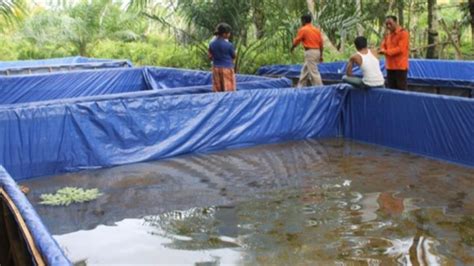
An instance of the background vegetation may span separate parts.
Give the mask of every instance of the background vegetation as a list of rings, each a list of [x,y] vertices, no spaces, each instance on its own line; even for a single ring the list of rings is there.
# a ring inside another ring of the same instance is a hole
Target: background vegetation
[[[474,28],[473,24],[474,0],[457,1],[443,0],[295,0],[147,0],[60,0],[12,1],[0,0],[0,60],[36,59],[79,55],[104,58],[128,58],[136,65],[154,65],[203,69],[208,69],[210,64],[206,56],[207,46],[217,23],[224,21],[232,25],[234,30],[232,40],[238,51],[237,68],[241,73],[253,73],[260,65],[298,63],[302,61],[302,52],[289,53],[290,43],[298,28],[301,14],[311,12],[315,18],[315,24],[322,28],[325,36],[325,61],[345,60],[353,52],[352,39],[360,34],[368,37],[372,46],[378,46],[384,33],[383,23],[385,15],[392,14],[399,16],[401,24],[411,32],[412,57],[474,60]]]

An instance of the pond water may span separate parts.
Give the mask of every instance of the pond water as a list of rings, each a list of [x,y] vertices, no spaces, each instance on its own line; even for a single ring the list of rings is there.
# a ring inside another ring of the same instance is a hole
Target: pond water
[[[230,264],[251,265],[306,265],[310,264],[331,265],[384,265],[398,263],[412,265],[453,265],[474,264],[474,169],[422,157],[386,148],[340,139],[323,139],[292,142],[179,157],[165,160],[28,180],[22,183],[31,189],[28,196],[45,224],[71,260],[78,264],[131,264],[148,263],[212,265]],[[39,205],[41,193],[52,193],[65,186],[99,189],[104,194],[95,201],[61,207]]]

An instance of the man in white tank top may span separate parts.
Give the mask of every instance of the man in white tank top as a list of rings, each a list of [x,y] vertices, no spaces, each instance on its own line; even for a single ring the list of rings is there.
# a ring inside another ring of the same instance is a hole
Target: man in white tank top
[[[348,62],[346,70],[346,74],[343,78],[343,82],[348,83],[358,88],[366,89],[369,88],[383,87],[385,81],[382,73],[380,69],[379,59],[376,57],[377,53],[367,48],[367,39],[362,36],[358,36],[354,41],[355,46],[358,52],[351,56]],[[363,77],[361,78],[352,76],[352,70],[354,64],[358,65],[362,71]]]

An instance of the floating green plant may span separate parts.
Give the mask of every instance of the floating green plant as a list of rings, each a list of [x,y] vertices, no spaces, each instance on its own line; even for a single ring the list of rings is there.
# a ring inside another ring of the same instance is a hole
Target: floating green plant
[[[84,190],[83,188],[71,187],[65,187],[57,190],[55,194],[43,194],[39,196],[41,200],[40,204],[55,206],[67,206],[73,203],[81,203],[94,200],[98,198],[98,197],[102,195],[97,188]]]

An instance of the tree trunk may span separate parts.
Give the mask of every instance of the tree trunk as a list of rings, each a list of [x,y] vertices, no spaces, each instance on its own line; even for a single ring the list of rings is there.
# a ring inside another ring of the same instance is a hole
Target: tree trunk
[[[411,1],[408,1],[408,10],[407,14],[406,27],[405,27],[410,33],[410,43],[413,44],[413,47],[417,47],[416,44],[416,34],[412,29],[411,27],[412,23],[412,17],[413,5],[413,1],[409,0]],[[416,54],[415,55],[416,57]]]
[[[315,9],[315,4],[313,0],[308,0],[306,1],[308,9],[311,14],[313,14],[313,18],[314,17]]]
[[[455,55],[455,59],[458,60],[462,60],[462,52],[460,48],[458,43],[456,41],[456,37],[452,35],[452,33],[449,29],[444,20],[445,19],[440,19],[440,22],[446,33],[448,38],[448,41],[454,46],[456,54]]]
[[[263,5],[260,3],[263,3],[259,1],[255,7],[254,5],[253,16],[253,22],[255,26],[256,30],[256,38],[260,40],[264,37],[265,33],[264,29],[266,20],[266,18]]]
[[[409,1],[408,8],[408,14],[407,18],[406,29],[410,32],[411,32],[411,28],[412,22],[411,24],[412,17],[413,5],[413,1]]]
[[[341,31],[340,42],[340,46],[339,51],[342,53],[346,52],[345,51],[345,46],[347,34],[345,29],[344,29],[342,30]]]
[[[79,43],[78,48],[79,48],[79,52],[80,56],[88,56],[87,51],[87,43]]]
[[[362,0],[356,0],[356,15],[362,17]],[[363,36],[364,34],[364,30],[363,26],[359,23],[357,25],[357,35],[359,36]]]
[[[393,11],[393,7],[395,3],[396,0],[390,0],[389,2],[388,9],[391,14]]]
[[[324,48],[328,50],[332,53],[339,54],[337,55],[341,54],[341,53],[324,32],[322,28],[321,29],[321,33],[323,38],[323,42]],[[308,10],[312,15],[314,19],[315,17],[315,2],[312,0],[306,0]]]
[[[434,46],[430,46],[427,50],[426,58],[438,58],[437,45],[438,41],[437,22],[436,0],[428,0],[428,45],[432,45]]]
[[[392,7],[395,0],[388,0],[388,2],[383,1],[381,0],[380,3],[382,3],[382,8],[380,11],[379,19],[379,23],[378,36],[383,39],[384,33],[386,29],[385,26],[386,15],[389,14],[391,14]]]
[[[403,28],[404,26],[404,1],[406,0],[397,0],[397,6],[398,16],[399,26],[400,24]]]
[[[471,20],[470,22],[471,26],[471,45],[473,49],[474,47],[474,0],[470,0],[469,5],[470,14]]]

